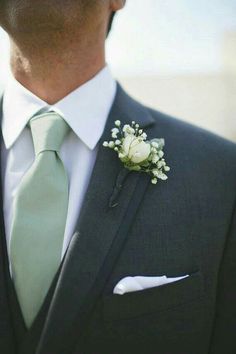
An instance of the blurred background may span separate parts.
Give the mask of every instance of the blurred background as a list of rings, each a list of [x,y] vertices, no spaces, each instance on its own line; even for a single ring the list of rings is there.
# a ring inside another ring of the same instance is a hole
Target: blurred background
[[[107,60],[112,70],[113,74],[130,94],[144,103],[150,106],[210,130],[229,139],[236,141],[236,0],[197,0],[128,0],[125,9],[119,12],[115,18],[112,31],[107,41]],[[2,90],[7,79],[9,70],[8,66],[9,46],[6,34],[0,29],[0,90]]]

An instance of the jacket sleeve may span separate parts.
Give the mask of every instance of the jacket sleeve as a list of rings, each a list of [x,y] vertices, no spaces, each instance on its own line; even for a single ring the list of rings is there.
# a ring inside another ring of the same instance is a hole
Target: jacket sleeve
[[[222,353],[232,354],[236,354],[236,213],[234,209],[232,221],[225,247],[220,269],[219,272],[217,296],[216,302],[215,319],[209,354],[224,354]]]

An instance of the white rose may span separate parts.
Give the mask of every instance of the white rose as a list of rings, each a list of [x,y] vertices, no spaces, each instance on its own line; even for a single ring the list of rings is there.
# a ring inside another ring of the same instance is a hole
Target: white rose
[[[122,145],[125,156],[128,156],[130,160],[134,163],[140,163],[148,158],[149,155],[151,151],[151,148],[150,144],[143,141],[133,135],[127,135],[124,139],[124,140]]]

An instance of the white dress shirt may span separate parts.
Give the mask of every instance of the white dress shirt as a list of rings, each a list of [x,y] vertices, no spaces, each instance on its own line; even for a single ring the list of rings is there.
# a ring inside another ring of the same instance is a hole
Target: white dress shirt
[[[63,258],[68,245],[75,230],[76,223],[90,178],[96,157],[98,145],[97,144],[104,130],[105,124],[115,96],[116,90],[116,81],[112,76],[109,68],[106,65],[99,73],[90,80],[53,105],[49,105],[28,90],[12,77],[10,78],[5,90],[3,100],[3,113],[2,126],[3,140],[1,146],[2,165],[3,207],[6,237],[8,252],[9,254],[10,230],[12,221],[13,205],[13,200],[21,179],[33,162],[35,158],[32,138],[30,129],[26,125],[29,120],[36,112],[45,107],[49,110],[53,110],[59,113],[65,120],[71,128],[62,145],[60,155],[68,174],[69,182],[69,197],[68,212],[65,229],[64,239],[61,256]]]

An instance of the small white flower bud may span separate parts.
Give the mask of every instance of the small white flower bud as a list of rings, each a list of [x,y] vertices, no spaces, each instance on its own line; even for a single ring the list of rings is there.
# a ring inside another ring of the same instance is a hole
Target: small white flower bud
[[[153,164],[154,163],[157,163],[159,160],[159,156],[158,155],[154,155],[152,159]]]
[[[135,131],[132,127],[128,126],[124,126],[123,130],[125,134],[125,136],[130,135],[134,135],[135,133]]]
[[[155,142],[151,142],[151,144],[154,148],[158,148],[159,146],[159,144],[158,143],[154,141]]]
[[[110,148],[114,148],[115,144],[113,141],[110,141],[108,145]]]
[[[151,181],[152,184],[157,184],[157,178],[153,178]]]
[[[119,129],[117,128],[113,128],[111,129],[112,133],[118,134],[119,133]]]
[[[147,139],[147,134],[146,133],[142,133],[142,135],[141,135],[145,141],[146,137]]]
[[[119,158],[124,158],[126,156],[122,153],[119,153],[118,157],[119,155]]]
[[[108,147],[109,145],[107,141],[104,141],[103,144],[104,147]]]
[[[117,134],[113,132],[112,134],[112,138],[116,139],[117,138]]]
[[[164,181],[168,179],[168,178],[163,172],[159,177],[160,179]]]
[[[170,171],[170,167],[169,166],[165,166],[164,169],[166,172]]]
[[[166,162],[165,164],[165,161],[159,161],[157,164],[157,165],[159,169],[165,166]]]
[[[121,142],[118,138],[115,142],[115,145],[120,145],[121,143]]]
[[[115,123],[116,126],[119,127],[120,127],[121,123],[120,120],[116,120]]]
[[[157,169],[153,169],[155,170],[152,170],[152,172],[154,176],[154,177],[158,177],[159,175],[159,171]]]
[[[125,132],[132,127],[129,126],[131,125],[126,124],[124,125],[122,130],[124,131],[122,132]]]

